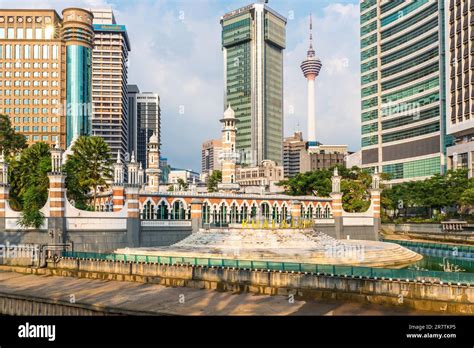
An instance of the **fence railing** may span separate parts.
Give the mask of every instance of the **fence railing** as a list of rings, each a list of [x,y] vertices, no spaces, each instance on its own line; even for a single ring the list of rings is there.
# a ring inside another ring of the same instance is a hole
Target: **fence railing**
[[[163,256],[135,255],[119,254],[105,254],[90,252],[63,252],[63,257],[90,259],[119,261],[130,262],[142,262],[175,265],[186,265],[212,267],[230,267],[244,269],[302,272],[348,277],[379,279],[414,281],[423,281],[466,284],[474,284],[474,273],[430,271],[406,269],[393,269],[366,267],[329,265],[283,262],[243,260],[207,258]]]
[[[437,243],[414,242],[412,241],[388,240],[383,241],[395,243],[409,248],[413,250],[421,253],[426,255],[444,257],[463,258],[470,259],[474,259],[474,247],[472,246],[453,245]]]

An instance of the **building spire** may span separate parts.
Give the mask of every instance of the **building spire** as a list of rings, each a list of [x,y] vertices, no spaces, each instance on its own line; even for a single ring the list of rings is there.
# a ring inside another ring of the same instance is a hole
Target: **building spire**
[[[313,48],[313,43],[312,26],[312,14],[310,14],[309,32],[309,47],[307,55],[309,57],[313,57],[315,56],[315,52]]]

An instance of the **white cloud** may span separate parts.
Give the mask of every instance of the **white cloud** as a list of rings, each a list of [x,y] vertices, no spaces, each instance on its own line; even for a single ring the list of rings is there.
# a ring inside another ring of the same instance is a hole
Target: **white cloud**
[[[214,0],[180,1],[56,0],[21,0],[21,8],[56,8],[59,12],[66,7],[104,8],[113,7],[118,22],[127,26],[132,48],[130,59],[129,83],[138,84],[142,91],[152,91],[160,93],[162,112],[162,152],[175,167],[200,169],[200,148],[202,141],[220,136],[219,120],[223,111],[223,68],[219,16],[226,11],[246,4],[236,1],[223,4]],[[313,16],[315,49],[324,64],[317,84],[317,129],[319,140],[325,143],[347,143],[354,149],[359,147],[360,90],[359,75],[359,13],[357,5],[332,3],[325,6],[318,16]],[[289,136],[299,122],[301,130],[306,131],[306,82],[298,66],[306,55],[308,44],[308,17],[298,17],[305,14],[301,9],[295,9],[295,4],[291,2],[280,12],[286,15],[294,10],[294,19],[289,19],[287,27],[287,47],[285,54],[285,134]],[[0,8],[19,8],[18,1],[0,0]],[[321,2],[311,1],[309,6],[321,6]],[[184,113],[180,114],[180,108],[184,108]]]

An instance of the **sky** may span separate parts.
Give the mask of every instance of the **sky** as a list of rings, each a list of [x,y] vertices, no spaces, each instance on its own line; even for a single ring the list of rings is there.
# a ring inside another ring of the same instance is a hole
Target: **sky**
[[[126,25],[131,44],[131,51],[129,61],[129,84],[137,84],[142,92],[151,91],[160,95],[162,117],[161,122],[161,152],[172,166],[200,171],[201,145],[203,141],[220,137],[220,119],[224,110],[224,84],[220,18],[224,13],[251,4],[251,0],[20,0],[0,0],[0,8],[54,8],[60,13],[66,7],[99,8],[113,8],[117,23]],[[348,144],[351,151],[360,149],[360,59],[359,36],[359,1],[293,0],[270,0],[268,6],[287,18],[287,46],[284,52],[284,135],[289,136],[296,130],[301,130],[306,139],[307,109],[307,85],[300,68],[301,61],[305,59],[308,47],[309,13],[313,14],[313,38],[316,54],[321,60],[323,66],[316,84],[316,130],[318,140],[325,144]]]

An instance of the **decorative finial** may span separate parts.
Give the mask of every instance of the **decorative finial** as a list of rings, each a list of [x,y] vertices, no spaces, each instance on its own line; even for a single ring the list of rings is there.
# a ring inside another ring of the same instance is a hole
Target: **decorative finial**
[[[57,138],[55,143],[55,147],[53,148],[58,149],[60,148],[59,143],[59,138]]]
[[[119,164],[123,163],[121,161],[121,157],[120,148],[117,152],[117,159],[116,163]]]
[[[336,166],[334,169],[334,172],[333,174],[336,178],[338,175],[338,170]]]
[[[135,163],[136,162],[135,159],[135,154],[133,150],[132,152],[131,159],[130,163]]]

